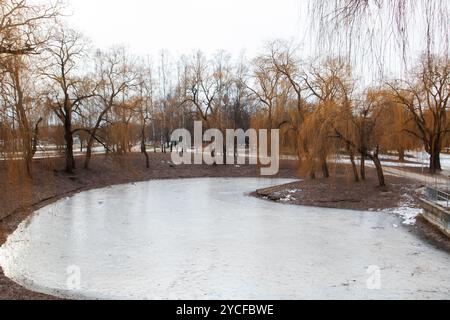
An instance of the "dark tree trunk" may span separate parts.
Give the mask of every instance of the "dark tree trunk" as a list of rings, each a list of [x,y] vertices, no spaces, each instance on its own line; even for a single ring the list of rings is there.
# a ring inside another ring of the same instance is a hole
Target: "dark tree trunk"
[[[440,159],[440,152],[433,152],[430,157],[430,168],[429,170],[431,174],[436,174],[437,172],[442,170]]]
[[[150,167],[150,163],[149,156],[147,151],[143,152],[144,155],[146,160],[146,168],[149,169]]]
[[[66,151],[65,149],[66,165],[66,172],[69,173],[73,173],[73,172],[75,168],[75,162],[73,148],[74,140],[73,142],[72,125],[70,119],[66,119],[64,126],[65,133]]]
[[[14,84],[15,89],[17,97],[16,98],[16,103],[15,107],[19,123],[20,132],[22,143],[23,153],[23,157],[28,177],[32,179],[33,177],[32,167],[33,155],[34,157],[33,148],[33,136],[32,131],[24,106],[24,94],[21,86],[20,75],[19,67],[16,65],[13,70]]]
[[[33,135],[32,150],[32,157],[33,155],[33,158],[37,151],[37,146],[39,142],[39,126],[40,124],[43,120],[41,117],[36,124],[35,127]]]
[[[405,163],[405,151],[404,149],[400,149],[398,150],[399,158],[399,162],[403,163],[404,161]]]
[[[145,122],[142,128],[141,141],[141,153],[143,153],[146,159],[146,168],[148,169],[150,168],[150,164],[149,155],[147,151],[146,142],[145,126]]]
[[[86,149],[87,150],[86,153],[85,161],[84,165],[84,169],[88,170],[90,167],[90,163],[92,156],[92,148],[94,143],[94,139],[92,135],[91,135],[88,141],[88,143]]]
[[[430,154],[430,173],[432,174],[436,174],[437,172],[442,170],[441,162],[440,157],[441,147],[441,143],[440,139],[436,139],[434,143],[430,149],[431,149]]]
[[[224,144],[222,154],[223,160],[223,164],[226,165],[227,163],[227,149],[225,145]]]
[[[440,150],[439,148],[439,151],[436,151],[435,160],[435,166],[436,170],[441,171],[442,171],[441,159]]]
[[[376,168],[379,184],[380,187],[385,187],[386,185],[384,174],[381,162],[378,156],[378,154],[377,154],[373,156],[373,159],[372,159]]]
[[[323,176],[324,178],[328,178],[330,177],[330,173],[328,165],[326,159],[322,161],[322,170]]]
[[[361,156],[361,165],[360,170],[361,178],[362,180],[366,180],[366,169],[365,165],[366,157],[363,153]]]
[[[380,160],[379,157],[379,146],[377,146],[376,151],[372,154],[368,152],[367,153],[367,149],[358,149],[358,150],[361,155],[361,173],[363,173],[365,178],[365,160],[366,158],[370,158],[373,162],[375,166],[379,182],[379,186],[381,187],[385,187],[386,183],[382,165]],[[356,148],[356,147],[351,141],[347,139],[342,135],[340,133],[338,130],[335,130],[339,138],[345,141],[348,145],[353,147]]]

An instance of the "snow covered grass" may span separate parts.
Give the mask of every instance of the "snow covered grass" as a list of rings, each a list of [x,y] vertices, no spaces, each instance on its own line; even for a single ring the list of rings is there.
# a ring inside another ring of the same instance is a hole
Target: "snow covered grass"
[[[400,203],[399,206],[400,207],[383,210],[383,212],[390,213],[399,216],[403,221],[403,225],[415,225],[417,218],[422,212],[423,210],[420,208],[415,207],[413,198],[408,194],[404,194]]]
[[[382,161],[382,165],[386,167],[408,168],[422,168],[427,165],[417,162],[403,162],[405,163],[390,161],[385,161],[388,160],[395,160],[390,158],[393,158],[382,155],[380,155],[381,161]],[[351,164],[350,158],[348,156],[342,155],[344,156],[339,156],[335,161],[336,163],[341,164]],[[369,167],[373,167],[373,165],[371,161],[367,160],[365,164]],[[360,165],[360,161],[359,159],[355,159],[355,161],[358,166]],[[418,159],[413,159],[411,160],[415,161]]]
[[[297,199],[295,198],[290,194],[286,196],[285,197],[280,199],[281,202],[289,202],[294,201]]]
[[[415,225],[417,218],[421,213],[422,209],[410,207],[405,205],[395,209],[390,210],[390,212],[401,217],[403,220],[403,224],[408,225]]]
[[[426,152],[422,151],[423,152],[417,151],[412,151],[407,154],[413,157],[413,161],[417,162],[422,165],[426,167],[429,165],[429,161],[430,157]],[[445,170],[450,171],[450,155],[445,153],[441,153],[440,157],[441,159],[441,165],[443,170]]]
[[[296,201],[297,199],[293,196],[299,193],[304,191],[301,189],[290,189],[292,190],[287,190],[284,192],[288,193],[282,198],[278,201],[286,203]]]

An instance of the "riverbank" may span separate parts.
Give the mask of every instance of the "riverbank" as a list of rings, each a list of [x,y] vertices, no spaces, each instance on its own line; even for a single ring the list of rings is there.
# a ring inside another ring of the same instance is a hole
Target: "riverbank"
[[[378,181],[376,175],[375,170],[368,168],[366,180],[355,183],[348,171],[349,167],[340,165],[335,167],[332,177],[327,179],[319,178],[315,180],[306,180],[272,188],[257,191],[256,195],[262,198],[282,203],[308,206],[366,211],[376,211],[398,207],[404,201],[408,200],[410,196],[418,195],[419,189],[423,186],[420,182],[403,177],[387,176],[388,186],[384,188],[378,187]]]
[[[377,186],[376,172],[372,169],[367,170],[367,180],[355,183],[348,173],[349,168],[345,166],[337,166],[333,173],[333,177],[328,179],[305,180],[271,188],[256,191],[251,195],[265,200],[277,202],[281,204],[344,209],[378,212],[386,211],[399,215],[404,219],[409,230],[424,241],[433,245],[440,250],[450,253],[450,239],[420,216],[412,222],[408,212],[414,213],[421,210],[417,198],[422,196],[425,181],[413,177],[397,175],[397,171],[391,173],[391,168],[385,168],[388,185],[385,189]]]
[[[35,161],[35,175],[32,181],[19,178],[19,165],[0,163],[0,229],[0,246],[5,242],[7,237],[16,230],[19,224],[37,209],[63,198],[79,192],[112,185],[157,179],[173,179],[215,177],[259,177],[259,169],[255,166],[174,166],[170,161],[170,154],[151,154],[150,155],[150,169],[145,169],[143,156],[139,154],[132,154],[125,157],[107,157],[103,155],[93,156],[91,170],[77,169],[71,176],[62,171],[64,164],[63,159],[49,159]],[[366,182],[355,184],[346,174],[348,167],[343,165],[336,169],[336,176],[330,179],[306,180],[294,186],[302,197],[298,197],[297,204],[324,207],[366,210],[380,210],[396,207],[404,194],[420,187],[418,183],[406,178],[387,177],[391,187],[386,190],[379,189],[371,169],[367,169],[369,177]],[[0,268],[0,299],[54,299],[47,296],[34,293],[22,288],[5,277]],[[293,161],[282,161],[278,178],[298,179],[297,163]],[[432,229],[424,229],[424,237],[434,242]],[[77,158],[78,164],[82,164],[82,158]],[[274,188],[272,195],[279,191]],[[289,193],[292,197],[298,195]]]

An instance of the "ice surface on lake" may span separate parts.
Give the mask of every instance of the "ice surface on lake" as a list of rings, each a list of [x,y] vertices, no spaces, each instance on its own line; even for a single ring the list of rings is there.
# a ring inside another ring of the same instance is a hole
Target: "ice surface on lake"
[[[81,193],[40,210],[14,233],[2,249],[0,262],[9,277],[31,289],[71,298],[176,299],[389,299],[450,298],[450,255],[434,248],[413,235],[398,216],[384,212],[365,212],[312,208],[280,204],[246,196],[256,189],[289,182],[285,180],[235,179],[208,179],[155,181],[118,186]],[[379,270],[381,277],[380,290],[368,290],[374,278],[373,270]]]

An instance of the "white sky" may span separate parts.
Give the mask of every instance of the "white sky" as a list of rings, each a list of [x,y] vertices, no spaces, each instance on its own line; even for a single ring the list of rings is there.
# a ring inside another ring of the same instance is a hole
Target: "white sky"
[[[328,55],[334,53],[317,51],[316,37],[309,32],[310,21],[308,11],[308,0],[99,0],[65,0],[69,24],[91,39],[94,48],[107,49],[112,46],[123,45],[129,48],[132,53],[143,56],[149,55],[155,57],[163,50],[167,50],[173,58],[183,54],[190,54],[194,51],[201,50],[210,56],[221,49],[228,51],[237,59],[243,51],[249,59],[262,51],[264,44],[271,40],[278,39],[288,40],[301,47],[300,55],[304,58],[319,55]],[[403,74],[404,68],[397,46],[391,53],[392,46],[382,44],[386,39],[381,37],[375,46],[386,51],[380,54],[379,68],[390,73]],[[364,58],[364,62],[355,62],[355,73],[369,82],[379,77],[374,70],[375,64]],[[424,46],[422,39],[423,32],[419,30],[418,34],[412,33],[413,38],[410,54],[412,59],[416,59],[420,51],[416,49]],[[412,27],[416,28],[420,23],[415,18],[411,18]]]
[[[250,56],[259,51],[265,42],[278,38],[297,42],[301,40],[308,22],[301,23],[301,12],[305,6],[307,0],[150,0],[65,0],[68,4],[68,11],[74,13],[69,19],[71,24],[81,31],[91,39],[95,47],[103,49],[115,45],[127,45],[135,54],[154,54],[165,48],[175,55],[187,53],[200,49],[208,54],[214,53],[219,49],[224,49],[236,56],[243,50]]]

